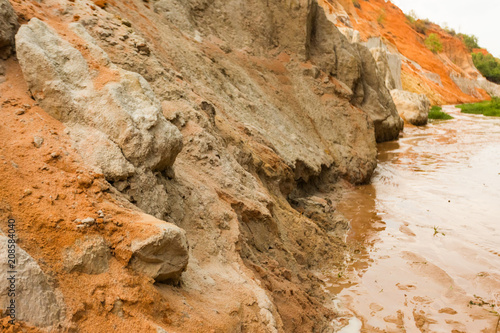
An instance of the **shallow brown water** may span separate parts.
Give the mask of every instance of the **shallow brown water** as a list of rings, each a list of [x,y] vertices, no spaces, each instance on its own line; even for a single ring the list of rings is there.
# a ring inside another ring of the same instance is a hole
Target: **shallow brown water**
[[[346,193],[338,208],[351,222],[352,228],[346,240],[352,249],[352,255],[345,268],[335,274],[329,281],[329,291],[338,294],[340,306],[351,319],[351,325],[341,332],[494,332],[500,310],[500,118],[461,114],[457,108],[445,107],[446,111],[454,116],[455,120],[435,122],[424,127],[407,127],[403,137],[397,142],[389,142],[379,146],[379,164],[371,184],[354,188]]]

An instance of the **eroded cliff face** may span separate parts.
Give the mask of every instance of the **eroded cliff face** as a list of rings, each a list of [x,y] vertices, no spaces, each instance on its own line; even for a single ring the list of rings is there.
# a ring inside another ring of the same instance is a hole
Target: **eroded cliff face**
[[[488,99],[490,95],[499,96],[499,86],[486,81],[474,66],[470,53],[462,41],[457,36],[452,36],[436,25],[431,23],[426,23],[426,33],[418,32],[414,29],[402,11],[389,1],[379,0],[359,1],[359,6],[355,7],[351,1],[329,0],[323,0],[319,2],[327,12],[331,12],[329,19],[337,25],[350,38],[351,42],[365,44],[375,53],[380,53],[380,43],[390,63],[394,63],[395,56],[401,62],[399,75],[392,71],[394,82],[401,82],[401,86],[395,88],[418,94],[425,94],[432,104],[455,104],[473,102]],[[425,38],[432,33],[436,34],[444,46],[441,52],[433,53],[424,44]],[[385,72],[382,66],[381,75]],[[344,14],[338,16],[339,11]]]
[[[0,205],[3,232],[8,217],[17,220],[18,244],[45,282],[34,295],[54,295],[50,306],[39,300],[39,309],[26,310],[12,329],[4,317],[3,329],[90,332],[188,332],[211,331],[280,332],[333,332],[334,312],[330,295],[324,293],[317,272],[343,262],[345,247],[341,239],[349,224],[334,208],[339,186],[368,181],[376,165],[376,141],[396,139],[403,125],[370,51],[363,46],[351,44],[328,19],[316,1],[118,1],[12,1],[21,26],[16,36],[16,54],[2,64],[5,69],[0,89],[2,151]],[[46,313],[51,314],[46,321],[37,320]],[[9,37],[11,52],[15,28]],[[32,302],[21,295],[17,302]],[[1,294],[2,306],[9,299]]]

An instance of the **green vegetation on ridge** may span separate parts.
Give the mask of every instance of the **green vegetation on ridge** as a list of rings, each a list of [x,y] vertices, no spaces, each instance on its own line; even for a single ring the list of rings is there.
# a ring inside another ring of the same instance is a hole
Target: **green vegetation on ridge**
[[[495,97],[490,101],[485,101],[477,103],[472,104],[468,104],[458,105],[457,107],[461,109],[461,112],[465,113],[474,114],[482,114],[486,116],[493,116],[500,117],[500,98]]]
[[[480,47],[478,44],[478,39],[475,35],[471,35],[460,33],[459,32],[458,36],[464,43],[470,52],[472,52],[474,48],[475,49],[480,48]]]
[[[442,120],[446,120],[453,119],[453,117],[447,113],[442,111],[442,108],[439,106],[433,106],[429,112],[428,115],[428,119]]]
[[[426,34],[427,30],[427,29],[431,23],[428,19],[419,19],[415,12],[416,11],[411,10],[408,14],[405,14],[406,17],[408,21],[408,24],[416,31],[421,34]]]
[[[481,53],[472,53],[472,57],[474,65],[480,72],[484,77],[490,81],[500,84],[500,60],[495,58],[490,54],[485,55]]]
[[[425,42],[426,47],[434,53],[438,53],[442,51],[443,50],[443,46],[437,34],[433,33],[431,33],[425,40],[424,44]]]

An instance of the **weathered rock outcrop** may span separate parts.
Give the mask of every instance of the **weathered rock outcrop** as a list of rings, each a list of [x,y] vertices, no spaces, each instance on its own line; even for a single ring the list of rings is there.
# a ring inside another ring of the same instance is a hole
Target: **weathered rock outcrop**
[[[253,303],[258,313],[253,324],[246,318],[238,317],[250,331],[290,331],[297,329],[307,331],[328,329],[328,320],[310,318],[332,318],[315,297],[310,298],[302,288],[294,289],[294,297],[290,300],[285,289],[296,285],[299,280],[315,289],[317,280],[303,276],[304,270],[324,264],[321,258],[326,253],[338,255],[336,235],[345,223],[327,223],[327,209],[312,215],[315,222],[301,216],[286,200],[292,197],[299,203],[302,196],[308,197],[321,186],[327,192],[341,177],[357,183],[368,180],[376,164],[375,132],[380,140],[397,138],[402,124],[389,93],[377,76],[373,56],[364,48],[350,45],[341,34],[325,17],[325,13],[315,2],[303,1],[291,4],[261,1],[250,3],[218,1],[200,3],[175,1],[171,6],[161,1],[151,4],[157,15],[148,17],[159,31],[149,41],[136,35],[122,38],[126,31],[103,20],[86,19],[82,23],[106,51],[114,63],[143,74],[162,101],[165,116],[182,131],[185,147],[176,160],[175,176],[150,178],[135,177],[113,184],[142,209],[156,216],[168,216],[184,229],[191,245],[190,263],[183,277],[185,284],[208,291],[214,288],[210,281],[234,286],[239,293],[257,301],[244,301],[238,313],[254,313],[247,305]],[[149,54],[133,51],[139,43],[149,49]],[[126,18],[131,22],[144,20],[132,13]],[[254,275],[263,283],[260,287],[251,282]],[[217,297],[229,297],[223,289]],[[118,45],[131,52],[119,51]],[[164,64],[172,64],[166,71]],[[249,268],[253,274],[244,273]]]
[[[137,167],[142,166],[160,171],[172,165],[182,146],[180,132],[162,116],[160,104],[146,81],[138,74],[120,69],[112,64],[107,56],[93,41],[81,25],[72,24],[71,28],[76,37],[81,39],[90,51],[87,59],[76,49],[40,20],[34,18],[28,24],[21,27],[16,37],[17,53],[26,80],[33,95],[44,109],[57,119],[69,125],[86,125],[102,132],[121,150],[125,158]],[[95,160],[100,160],[98,155]]]
[[[405,121],[411,124],[419,126],[427,123],[428,112],[430,104],[429,100],[425,94],[416,94],[402,89],[401,68],[402,63],[400,54],[390,52],[386,44],[379,37],[372,37],[362,44],[368,48],[372,54],[375,60],[377,69],[377,74],[379,78],[383,78],[385,86],[389,89],[392,98],[395,104],[400,117]],[[356,35],[356,31],[350,28],[342,28],[341,31],[354,43],[360,43],[359,37],[351,37]],[[439,76],[433,73],[427,73],[431,80],[438,81],[441,85]]]
[[[452,75],[451,78],[464,93],[475,96],[480,97],[482,96],[480,90],[486,91],[489,95],[493,96],[500,97],[500,85],[494,83],[489,81],[482,77],[475,79],[461,77]]]
[[[78,239],[73,246],[69,247],[67,250],[64,264],[66,269],[70,272],[74,272],[75,271],[88,274],[100,274],[106,272],[109,268],[109,261],[111,256],[110,249],[104,238],[97,236],[90,237],[86,236],[83,240]]]
[[[486,92],[492,96],[500,97],[500,85],[494,83],[489,81],[484,78],[479,78],[477,81],[480,88],[484,89]]]
[[[62,295],[54,286],[54,282],[42,271],[34,259],[20,247],[16,245],[15,261],[15,280],[12,280],[14,288],[10,288],[11,284],[10,277],[12,268],[9,264],[7,256],[9,247],[8,238],[2,233],[0,233],[0,251],[4,254],[0,258],[0,305],[3,311],[10,305],[11,296],[9,294],[14,293],[15,306],[16,320],[24,321],[39,327],[57,327],[64,319],[65,307]]]
[[[7,59],[11,54],[14,48],[14,38],[17,31],[19,27],[19,24],[17,20],[17,16],[8,0],[0,0],[0,59]]]
[[[357,46],[361,55],[364,59],[363,66],[363,70],[365,74],[364,92],[358,96],[354,96],[354,104],[359,105],[369,114],[375,125],[375,130],[377,142],[392,140],[398,138],[400,132],[403,128],[403,122],[397,111],[393,101],[390,97],[390,94],[385,85],[384,78],[379,75],[378,68],[371,52],[364,46],[358,44]]]
[[[119,181],[127,179],[134,174],[135,170],[134,166],[124,157],[119,147],[102,132],[91,127],[78,125],[72,125],[69,133],[75,142],[75,146],[82,157],[86,160],[88,164],[97,168],[98,172],[102,172],[106,179],[110,181]]]
[[[181,275],[186,269],[188,262],[188,245],[185,231],[175,225],[153,220],[148,222],[141,221],[142,224],[147,223],[159,230],[152,235],[144,240],[134,240],[131,245],[132,257],[130,263],[130,267],[137,271],[141,272],[157,281],[178,281]]]
[[[402,84],[401,75],[402,62],[400,53],[394,52],[390,52],[386,44],[379,38],[373,37],[363,44],[370,50],[377,64],[379,74],[384,80],[386,86],[389,90],[398,89],[403,90]]]
[[[71,32],[91,51],[84,57],[81,52],[41,21],[35,18],[26,25],[22,26],[16,36],[18,57],[26,80],[33,95],[41,105],[54,117],[67,125],[81,155],[110,181],[119,181],[136,174],[140,177],[155,179],[151,171],[164,171],[172,165],[182,146],[181,135],[177,128],[165,119],[161,111],[161,106],[150,86],[141,75],[121,69],[111,63],[105,52],[97,46],[80,24],[70,24]],[[156,228],[157,234],[133,247],[134,258],[131,267],[159,281],[178,279],[186,267],[188,256],[188,246],[183,229],[158,221]],[[97,274],[105,271],[106,247],[94,241],[85,241],[69,250],[66,266],[69,271],[75,270],[90,274]]]
[[[373,122],[375,127],[375,134],[378,142],[396,139],[403,128],[403,123],[398,115],[384,81],[386,77],[380,77],[374,58],[367,48],[358,43],[352,44],[346,38],[326,17],[323,9],[313,2],[312,7],[311,40],[309,44],[311,59],[319,64],[321,69],[332,75],[347,85],[352,103],[365,111]]]
[[[355,45],[359,50],[359,54],[363,56],[364,88],[358,96],[354,96],[354,103],[359,104],[370,116],[375,123],[376,137],[378,142],[390,140],[398,137],[399,133],[403,128],[403,122],[398,115],[393,102],[388,91],[401,86],[401,58],[396,54],[390,53],[384,43],[378,38],[373,38],[364,43],[360,39],[359,32],[350,28],[338,28],[349,42]],[[369,50],[372,57],[367,53],[365,49]]]
[[[399,90],[395,89],[390,91],[393,98],[399,113],[402,118],[407,122],[414,125],[418,126],[425,125],[428,120],[428,114],[430,106],[430,102],[426,95],[413,93],[407,91]]]

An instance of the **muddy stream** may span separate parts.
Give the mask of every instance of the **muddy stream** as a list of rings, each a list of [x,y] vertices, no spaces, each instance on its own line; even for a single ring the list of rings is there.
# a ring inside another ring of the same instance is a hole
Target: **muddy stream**
[[[458,109],[448,105],[444,110],[454,116],[454,120],[434,122],[421,128],[407,126],[400,141],[381,144],[379,148],[379,163],[371,184],[354,188],[346,193],[338,208],[351,222],[351,229],[347,237],[351,255],[342,269],[334,272],[327,285],[330,291],[338,295],[337,305],[348,325],[339,332],[495,332],[500,308],[500,119],[460,113]]]

